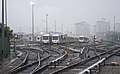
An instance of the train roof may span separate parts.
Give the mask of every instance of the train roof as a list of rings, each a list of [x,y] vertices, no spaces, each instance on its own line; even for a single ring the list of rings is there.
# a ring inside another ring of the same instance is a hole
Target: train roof
[[[82,35],[81,35],[78,37],[87,37]]]
[[[82,35],[78,36],[81,37],[85,37]]]
[[[61,34],[52,34],[52,36],[59,36]]]
[[[42,36],[50,36],[50,34],[45,34]]]

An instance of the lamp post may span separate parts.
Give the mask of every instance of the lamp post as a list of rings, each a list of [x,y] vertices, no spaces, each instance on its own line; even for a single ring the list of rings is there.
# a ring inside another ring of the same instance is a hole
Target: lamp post
[[[35,40],[34,39],[34,7],[35,3],[33,2],[29,3],[32,5],[32,36],[33,44]]]
[[[47,20],[48,14],[46,14],[46,35],[48,32],[48,18]]]

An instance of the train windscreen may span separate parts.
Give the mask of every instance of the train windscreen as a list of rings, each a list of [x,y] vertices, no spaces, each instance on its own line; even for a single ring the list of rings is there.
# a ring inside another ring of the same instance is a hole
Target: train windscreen
[[[80,41],[81,40],[85,39],[83,37],[79,37]]]
[[[58,40],[58,36],[53,36],[53,40]]]
[[[43,40],[48,40],[48,36],[43,36]]]

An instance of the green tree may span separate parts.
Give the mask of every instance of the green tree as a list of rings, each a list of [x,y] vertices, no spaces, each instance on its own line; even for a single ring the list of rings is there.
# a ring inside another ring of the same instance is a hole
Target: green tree
[[[13,36],[13,30],[10,30],[10,27],[6,26],[8,27],[4,27],[4,36],[10,38],[14,37]]]

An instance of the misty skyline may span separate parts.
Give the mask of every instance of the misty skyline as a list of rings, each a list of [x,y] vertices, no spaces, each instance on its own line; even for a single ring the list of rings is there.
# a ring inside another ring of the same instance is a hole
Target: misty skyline
[[[45,31],[46,23],[45,24],[46,14],[48,14],[48,21],[49,31],[54,31],[54,27],[55,23],[54,21],[56,20],[57,31],[61,32],[61,24],[65,25],[64,26],[64,32],[67,31],[67,27],[69,32],[71,32],[75,33],[74,26],[75,23],[83,21],[87,22],[90,26],[92,26],[96,24],[96,21],[101,21],[101,18],[105,18],[106,20],[106,22],[111,21],[111,25],[113,25],[114,21],[113,19],[115,15],[116,17],[116,23],[120,23],[120,14],[119,16],[120,10],[119,11],[120,5],[120,0],[35,0],[35,32],[38,31]],[[31,19],[31,7],[30,2],[33,0],[7,0],[8,14],[8,26],[11,26],[9,27],[15,31],[13,32],[19,32],[20,30],[23,32],[31,33],[31,26],[32,28]],[[2,14],[2,5],[0,0],[1,7],[0,5],[0,22],[2,22],[1,18]]]

